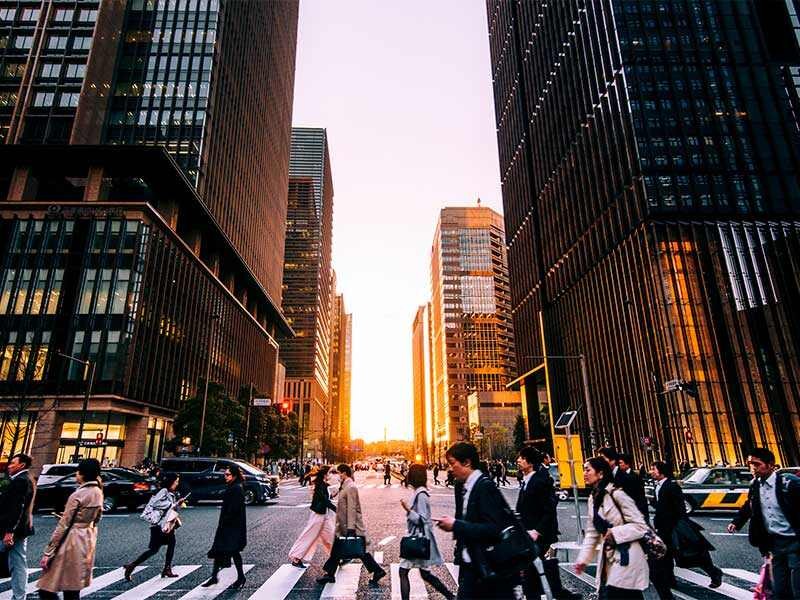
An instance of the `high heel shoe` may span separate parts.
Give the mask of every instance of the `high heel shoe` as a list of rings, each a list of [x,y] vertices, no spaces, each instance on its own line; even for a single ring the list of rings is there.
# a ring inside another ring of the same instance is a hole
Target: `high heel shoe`
[[[246,582],[246,578],[244,576],[240,576],[231,586],[232,589],[239,589],[243,588]]]
[[[132,580],[132,575],[134,571],[136,565],[132,565],[128,564],[130,565],[124,565],[124,578],[127,582],[131,582]]]
[[[201,587],[210,587],[219,583],[216,575],[213,575],[211,578],[202,584],[201,583]]]
[[[164,568],[161,575],[162,578],[176,578],[179,576],[173,572],[170,566]]]

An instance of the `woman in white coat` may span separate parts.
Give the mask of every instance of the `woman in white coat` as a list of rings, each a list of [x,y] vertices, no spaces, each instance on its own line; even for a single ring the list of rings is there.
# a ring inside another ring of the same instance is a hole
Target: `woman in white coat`
[[[318,545],[322,544],[324,551],[330,553],[334,539],[336,506],[331,502],[328,489],[330,467],[326,465],[319,468],[313,476],[314,480],[312,497],[311,510],[306,526],[289,551],[289,556],[292,566],[300,568],[305,568],[312,558]]]
[[[584,479],[591,492],[588,502],[588,521],[583,545],[575,565],[576,573],[581,574],[598,553],[596,579],[600,599],[642,599],[642,591],[649,586],[649,569],[646,555],[639,541],[649,531],[643,517],[633,500],[620,489],[614,487],[611,468],[603,458],[591,458],[584,464]],[[602,544],[599,554],[596,547]]]

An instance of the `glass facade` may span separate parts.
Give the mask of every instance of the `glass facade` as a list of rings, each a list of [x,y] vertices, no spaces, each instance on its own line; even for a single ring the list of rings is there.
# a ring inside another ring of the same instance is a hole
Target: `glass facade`
[[[539,365],[541,355],[586,355],[599,440],[633,451],[641,463],[659,456],[679,460],[742,462],[748,446],[769,445],[785,464],[800,462],[800,434],[796,324],[785,308],[798,291],[790,252],[796,242],[795,220],[800,210],[797,76],[800,63],[796,3],[728,0],[602,0],[595,2],[488,2],[487,7],[515,328],[522,375]],[[582,399],[582,382],[577,363],[549,361],[554,415]],[[663,393],[665,381],[677,379],[696,384],[698,396],[681,391]],[[589,430],[582,412],[581,428]]]

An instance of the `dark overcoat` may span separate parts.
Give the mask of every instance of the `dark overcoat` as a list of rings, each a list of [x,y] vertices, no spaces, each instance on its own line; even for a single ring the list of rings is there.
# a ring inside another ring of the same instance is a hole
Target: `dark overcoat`
[[[223,501],[218,524],[213,544],[208,553],[208,558],[221,559],[229,563],[231,555],[241,551],[247,546],[246,523],[246,512],[243,489],[241,483],[236,482],[229,484],[223,496]]]

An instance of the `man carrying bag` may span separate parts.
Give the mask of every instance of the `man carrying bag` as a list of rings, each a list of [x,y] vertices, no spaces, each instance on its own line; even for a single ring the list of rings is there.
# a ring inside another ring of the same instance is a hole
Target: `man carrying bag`
[[[359,558],[367,569],[372,575],[370,586],[377,586],[380,579],[386,575],[386,571],[377,563],[371,554],[366,551],[366,531],[361,510],[358,490],[353,480],[352,469],[348,464],[339,464],[337,469],[342,481],[336,513],[336,536],[330,557],[323,566],[324,576],[317,579],[318,584],[335,583],[335,574],[341,560]]]

